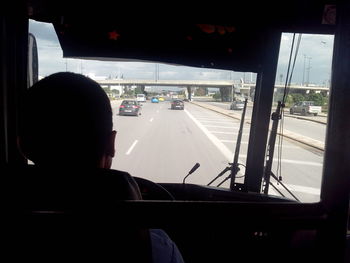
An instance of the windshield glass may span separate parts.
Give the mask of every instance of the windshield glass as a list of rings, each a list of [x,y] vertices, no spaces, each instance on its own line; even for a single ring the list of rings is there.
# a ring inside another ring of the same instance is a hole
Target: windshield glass
[[[334,35],[322,35],[298,34],[284,33],[282,36],[278,66],[276,77],[272,111],[276,110],[278,101],[284,101],[285,105],[279,127],[276,141],[274,159],[272,171],[276,176],[281,178],[283,183],[302,201],[308,202],[319,201],[322,175],[325,139],[330,84],[333,43]],[[268,191],[272,194],[280,190],[284,192],[276,180],[272,180],[276,188],[271,187]],[[292,73],[287,77],[289,61]],[[290,56],[294,36],[294,50]],[[308,108],[314,105],[319,107]]]
[[[191,176],[186,179],[186,183],[207,185],[233,161],[243,107],[237,105],[247,100],[247,104],[238,161],[240,170],[236,178],[237,183],[243,182],[255,92],[256,73],[240,72],[181,66],[173,66],[159,63],[98,61],[64,58],[55,32],[52,25],[31,20],[29,30],[36,38],[38,47],[39,65],[39,79],[59,71],[69,71],[83,74],[97,81],[109,96],[113,110],[114,129],[118,132],[116,143],[116,154],[111,168],[129,172],[133,176],[145,178],[160,183],[180,183],[197,162],[201,165]],[[325,133],[333,40],[332,36],[303,35],[291,84],[295,87],[286,96],[283,120],[284,129],[279,131],[282,136],[277,138],[272,172],[303,202],[312,202],[319,201]],[[292,34],[283,34],[272,111],[276,108],[277,103],[283,96]],[[146,97],[142,104],[142,115],[130,116],[120,116],[119,107],[124,99],[136,100],[137,97]],[[320,111],[304,112],[296,109],[291,112],[292,106],[307,99],[320,107]],[[290,198],[276,181],[271,180],[277,188],[270,187],[269,193],[275,195],[285,194]],[[210,185],[229,189],[229,181],[222,182],[226,175]],[[174,98],[181,100],[183,104],[175,105]],[[196,85],[197,80],[201,80],[201,85]]]

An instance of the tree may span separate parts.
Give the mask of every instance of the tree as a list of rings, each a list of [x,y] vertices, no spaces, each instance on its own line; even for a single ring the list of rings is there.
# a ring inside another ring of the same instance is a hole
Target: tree
[[[142,89],[140,86],[137,86],[135,89],[135,94],[143,94]]]
[[[213,99],[218,100],[222,99],[221,98],[221,95],[219,91],[217,92],[213,95]]]
[[[325,97],[320,93],[315,93],[313,92],[311,93],[306,96],[306,100],[310,101],[314,101],[315,105],[318,106],[322,106],[327,102],[327,98]]]
[[[203,87],[200,87],[196,89],[194,93],[195,96],[205,96],[207,93],[207,88]]]
[[[298,102],[306,100],[305,99],[305,98],[302,94],[298,93],[289,94],[292,96],[293,102],[294,103],[298,103]]]

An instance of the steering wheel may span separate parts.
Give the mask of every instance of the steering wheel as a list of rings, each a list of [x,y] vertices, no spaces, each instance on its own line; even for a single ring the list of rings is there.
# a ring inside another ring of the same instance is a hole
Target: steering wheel
[[[142,196],[143,200],[175,200],[174,196],[167,190],[162,186],[149,180],[143,178],[135,177],[134,177],[140,189]]]

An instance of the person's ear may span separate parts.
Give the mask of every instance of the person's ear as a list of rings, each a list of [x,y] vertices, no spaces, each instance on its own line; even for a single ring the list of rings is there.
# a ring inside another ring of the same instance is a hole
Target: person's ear
[[[115,155],[115,140],[117,132],[114,129],[110,134],[109,139],[108,137],[107,148],[106,154],[111,157],[114,157]]]
[[[101,168],[110,169],[110,168],[112,164],[112,160],[115,154],[115,140],[117,132],[113,130],[107,139],[106,149],[105,152],[100,161],[99,167]]]

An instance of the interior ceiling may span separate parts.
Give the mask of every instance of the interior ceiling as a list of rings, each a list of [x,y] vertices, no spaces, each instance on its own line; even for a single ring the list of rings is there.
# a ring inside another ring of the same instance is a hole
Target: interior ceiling
[[[114,59],[151,61],[191,66],[256,72],[260,70],[264,57],[268,51],[266,44],[271,32],[334,33],[334,26],[332,16],[334,9],[331,5],[325,5],[324,1],[292,1],[287,4],[278,4],[262,1],[255,3],[251,1],[239,2],[232,1],[229,5],[218,2],[214,4],[204,6],[196,6],[189,8],[184,5],[170,6],[153,6],[125,5],[118,2],[110,3],[103,0],[93,5],[88,4],[80,5],[61,0],[48,3],[41,1],[32,1],[28,4],[30,17],[37,20],[53,23],[63,50],[65,57],[97,58],[109,60]]]

